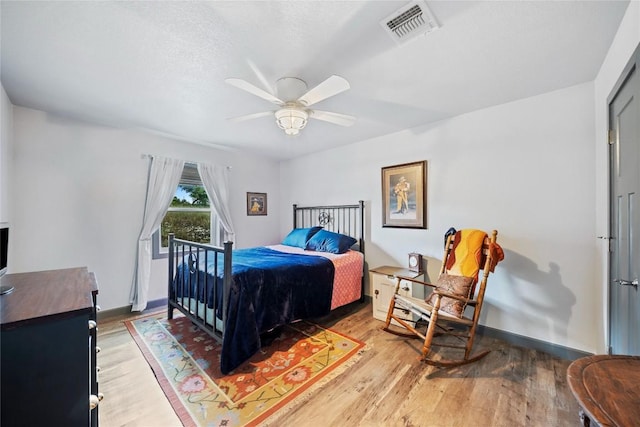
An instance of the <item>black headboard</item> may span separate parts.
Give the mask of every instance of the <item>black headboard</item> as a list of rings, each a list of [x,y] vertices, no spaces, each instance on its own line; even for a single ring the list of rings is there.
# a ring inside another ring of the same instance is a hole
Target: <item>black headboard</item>
[[[355,238],[358,242],[358,248],[360,252],[364,253],[364,201],[359,201],[358,204],[344,205],[314,206],[301,207],[293,204],[293,228],[302,228],[316,226],[323,226],[326,230],[346,235]]]

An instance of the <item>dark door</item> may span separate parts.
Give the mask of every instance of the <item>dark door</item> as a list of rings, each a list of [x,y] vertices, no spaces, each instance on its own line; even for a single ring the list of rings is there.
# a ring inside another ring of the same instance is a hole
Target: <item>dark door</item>
[[[621,77],[621,83],[614,93],[609,105],[610,149],[610,268],[609,285],[610,305],[609,309],[610,327],[610,345],[612,354],[623,354],[640,355],[640,292],[638,288],[638,281],[640,277],[640,75],[640,49],[638,49]]]

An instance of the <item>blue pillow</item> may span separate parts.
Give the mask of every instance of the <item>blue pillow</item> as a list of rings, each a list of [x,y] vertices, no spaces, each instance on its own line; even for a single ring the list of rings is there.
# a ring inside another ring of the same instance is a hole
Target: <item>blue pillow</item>
[[[357,242],[357,240],[349,236],[331,232],[326,230],[319,230],[307,243],[305,249],[309,250],[341,254],[349,250],[351,246]]]
[[[283,246],[284,245],[303,248],[304,249],[308,240],[320,230],[323,228],[320,226],[314,226],[316,227],[305,228],[301,228],[293,229],[285,238],[282,242]]]

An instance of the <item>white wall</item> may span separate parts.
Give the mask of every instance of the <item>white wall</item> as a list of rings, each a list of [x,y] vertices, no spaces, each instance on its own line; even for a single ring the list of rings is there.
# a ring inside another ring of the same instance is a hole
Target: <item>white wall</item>
[[[277,242],[280,238],[278,212],[258,217],[246,217],[246,191],[267,192],[270,206],[279,206],[278,167],[276,162],[231,151],[222,151],[135,131],[110,128],[53,116],[44,112],[14,106],[14,130],[15,150],[13,182],[11,270],[15,272],[85,266],[96,273],[100,287],[99,303],[104,310],[128,305],[138,236],[141,228],[149,160],[140,157],[146,153],[233,166],[230,173],[231,193],[231,210],[236,231],[236,248]],[[167,260],[154,261],[149,296],[150,300],[166,298]]]
[[[609,232],[609,202],[608,179],[609,164],[607,139],[608,127],[608,105],[607,100],[623,70],[640,41],[640,2],[632,1],[629,5],[609,51],[594,82],[595,94],[595,115],[596,137],[595,143],[596,195],[596,227],[598,236],[607,236]],[[597,260],[598,293],[601,297],[601,306],[598,312],[602,316],[598,318],[600,340],[598,344],[599,352],[606,352],[608,340],[608,243],[605,239],[599,242],[599,256]]]
[[[596,255],[594,203],[594,138],[593,83],[589,83],[475,112],[430,125],[401,132],[283,163],[281,168],[282,208],[292,203],[345,203],[365,199],[368,211],[366,257],[369,268],[381,265],[406,265],[408,252],[416,251],[438,260],[430,262],[437,270],[443,250],[443,234],[449,227],[495,229],[507,257],[490,280],[482,322],[488,326],[580,350],[595,352],[597,339],[593,332],[597,324],[592,313],[599,309],[598,287],[593,272]],[[428,230],[381,228],[381,167],[420,160],[428,160]],[[283,208],[282,233],[287,228]]]
[[[10,209],[10,199],[12,162],[13,152],[13,107],[3,87],[0,84],[0,179],[0,222],[9,222],[11,218]]]

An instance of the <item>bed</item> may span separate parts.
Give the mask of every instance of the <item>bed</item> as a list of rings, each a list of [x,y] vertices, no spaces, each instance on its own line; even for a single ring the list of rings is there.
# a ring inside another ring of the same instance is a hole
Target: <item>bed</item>
[[[280,244],[268,246],[233,250],[231,242],[225,242],[223,247],[194,243],[169,236],[168,291],[168,318],[172,319],[176,309],[222,344],[220,368],[223,373],[229,373],[259,350],[265,337],[280,326],[300,320],[324,316],[334,309],[356,301],[364,302],[364,201],[347,205],[300,207],[293,204],[293,229]]]

